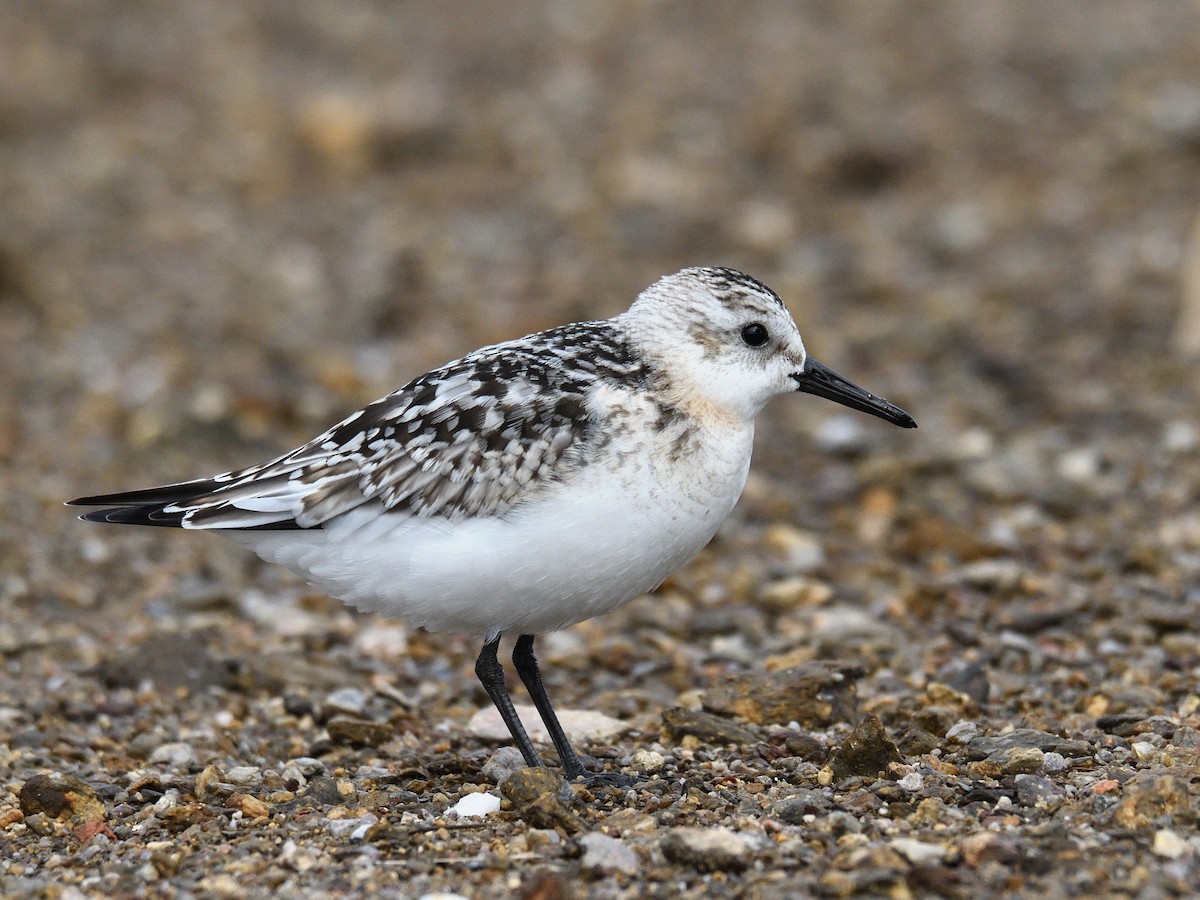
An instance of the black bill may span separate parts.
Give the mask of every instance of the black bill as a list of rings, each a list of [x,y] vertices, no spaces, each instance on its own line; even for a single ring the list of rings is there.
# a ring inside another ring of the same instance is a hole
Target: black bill
[[[864,390],[815,360],[807,358],[803,371],[790,376],[798,383],[798,390],[828,399],[851,408],[876,416],[904,428],[917,428],[917,423],[908,413],[891,403]]]

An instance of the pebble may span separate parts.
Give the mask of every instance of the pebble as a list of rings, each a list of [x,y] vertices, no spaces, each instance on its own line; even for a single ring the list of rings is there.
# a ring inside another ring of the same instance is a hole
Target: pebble
[[[808,573],[824,564],[824,551],[818,538],[785,523],[777,523],[768,526],[762,531],[761,543],[778,565],[777,574],[799,575]]]
[[[330,740],[335,744],[359,747],[376,747],[385,744],[395,736],[396,732],[392,725],[343,716],[339,716],[329,720],[325,725]]]
[[[580,866],[583,871],[595,876],[605,876],[617,874],[631,876],[637,875],[641,869],[641,861],[635,852],[619,840],[599,832],[588,832],[577,840],[583,851]]]
[[[969,721],[960,721],[948,729],[945,736],[948,743],[955,744],[970,744],[979,734],[979,727],[975,722]]]
[[[356,793],[352,783],[345,780],[337,780],[324,776],[318,776],[310,780],[302,796],[324,806],[337,805],[342,805],[353,799]]]
[[[481,773],[487,780],[497,785],[501,784],[515,772],[527,767],[523,757],[518,748],[511,746],[505,746],[496,750],[482,766]]]
[[[1015,776],[1018,803],[1024,806],[1045,809],[1056,809],[1065,798],[1065,789],[1050,779],[1042,776],[1021,773]]]
[[[642,749],[635,752],[630,759],[630,764],[639,771],[649,773],[658,771],[664,767],[666,761],[664,756],[656,751],[651,751]]]
[[[352,687],[346,687],[333,691],[327,695],[321,705],[322,718],[330,718],[340,715],[352,717],[359,717],[363,715],[367,704],[367,699],[363,691]]]
[[[831,754],[829,764],[835,778],[840,779],[858,775],[879,775],[885,772],[889,764],[903,761],[895,744],[888,736],[878,716],[868,713],[860,720],[851,733]]]
[[[149,762],[165,764],[171,768],[183,768],[195,760],[195,751],[190,744],[183,742],[173,742],[160,745],[149,756]]]
[[[452,813],[461,818],[474,817],[482,817],[499,811],[501,804],[500,798],[489,793],[472,793],[465,795],[453,806],[447,812]]]
[[[948,854],[948,848],[943,846],[905,837],[906,838],[896,838],[890,841],[891,847],[913,865],[923,865],[942,862]]]
[[[900,778],[897,782],[898,786],[910,793],[914,793],[920,791],[924,786],[924,778],[919,772],[912,772]]]
[[[259,768],[251,766],[234,766],[224,772],[223,780],[227,783],[241,787],[254,787],[262,784],[263,774]]]
[[[689,866],[702,872],[723,871],[737,872],[746,869],[752,861],[754,853],[753,847],[747,838],[727,828],[678,827],[671,830],[662,840],[661,848],[667,859],[678,864]]]
[[[380,821],[378,817],[370,812],[358,817],[339,819],[330,819],[326,826],[330,834],[336,837],[348,836],[351,841],[361,841],[369,829]]]
[[[1188,852],[1188,844],[1175,832],[1169,829],[1160,829],[1155,832],[1152,848],[1152,852],[1157,856],[1168,859],[1178,859]]]
[[[1042,771],[1051,774],[1063,771],[1069,768],[1069,761],[1060,753],[1051,751],[1044,754],[1042,766]]]

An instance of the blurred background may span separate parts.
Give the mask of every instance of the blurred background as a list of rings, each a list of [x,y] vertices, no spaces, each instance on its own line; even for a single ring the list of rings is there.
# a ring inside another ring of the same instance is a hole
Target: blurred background
[[[1200,27],[1192,0],[1008,2],[520,2],[476,8],[404,2],[74,3],[10,1],[0,6],[0,445],[3,622],[9,633],[61,617],[107,629],[170,588],[146,575],[213,565],[253,571],[240,552],[214,542],[82,526],[57,504],[71,496],[207,474],[274,455],[431,366],[480,345],[575,319],[613,315],[656,277],[688,264],[733,264],[772,284],[794,310],[814,356],[913,411],[922,429],[905,434],[808,399],[777,403],[766,414],[742,521],[788,521],[849,559],[889,557],[911,588],[965,560],[1010,552],[1046,563],[1049,534],[1077,554],[1130,552],[1176,588],[1196,561],[1196,376],[1186,357],[1200,348],[1200,265],[1193,225],[1200,193]]]
[[[859,689],[894,730],[928,678],[949,679],[1005,723],[1087,730],[1106,709],[1195,715],[1200,642],[1200,466],[1196,355],[1200,345],[1200,7],[1192,0],[879,0],[452,4],[326,0],[195,3],[6,0],[0,6],[0,631],[4,723],[29,732],[23,766],[76,765],[102,780],[127,763],[96,748],[177,741],[180,726],[234,708],[241,742],[260,722],[262,745],[223,752],[286,760],[314,737],[263,697],[306,696],[379,677],[425,700],[412,728],[462,721],[485,701],[471,678],[474,640],[426,636],[350,613],[223,542],[190,535],[85,526],[59,504],[74,496],[211,474],[280,453],[428,368],[481,345],[572,320],[613,315],[658,276],[692,264],[735,265],[772,285],[793,309],[813,356],[915,414],[921,429],[907,433],[806,396],[777,401],[762,417],[753,476],[735,517],[707,552],[654,596],[544,642],[556,697],[648,721],[720,672],[831,657],[863,661],[870,673]],[[185,689],[183,694],[138,693],[146,677]],[[110,744],[88,735],[103,708]]]

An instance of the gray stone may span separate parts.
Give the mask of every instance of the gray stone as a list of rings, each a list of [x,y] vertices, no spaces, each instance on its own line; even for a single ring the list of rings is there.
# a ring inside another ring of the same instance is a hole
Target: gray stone
[[[662,850],[667,859],[680,865],[689,866],[700,871],[741,871],[747,868],[753,860],[754,848],[747,838],[727,828],[712,828],[680,827],[670,831],[662,841]]]
[[[578,842],[584,852],[580,864],[582,869],[589,874],[600,876],[619,874],[634,876],[640,872],[641,862],[637,855],[621,841],[599,832],[590,832],[581,836]]]

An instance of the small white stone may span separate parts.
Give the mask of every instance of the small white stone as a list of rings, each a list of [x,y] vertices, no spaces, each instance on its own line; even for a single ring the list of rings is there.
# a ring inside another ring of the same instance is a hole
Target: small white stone
[[[1161,442],[1164,449],[1172,453],[1186,453],[1195,450],[1200,444],[1200,431],[1192,423],[1184,421],[1173,421],[1166,426],[1163,432]]]
[[[640,771],[647,772],[652,772],[657,771],[665,765],[665,757],[661,754],[655,751],[639,750],[632,755],[631,764]]]
[[[472,793],[464,796],[452,807],[447,811],[455,814],[460,818],[485,816],[498,811],[501,805],[499,797],[486,793]]]
[[[263,778],[261,770],[252,766],[236,766],[229,769],[225,772],[224,781],[240,787],[255,786],[261,783]]]
[[[181,768],[192,762],[195,757],[194,750],[190,744],[182,742],[172,742],[161,745],[153,751],[149,759],[150,763],[164,763],[173,768]]]
[[[960,721],[951,727],[946,734],[946,740],[953,743],[968,744],[979,734],[979,728],[976,723],[969,721]]]
[[[1099,452],[1093,448],[1087,447],[1069,451],[1060,456],[1057,462],[1057,470],[1059,475],[1069,481],[1076,483],[1082,483],[1094,480],[1100,472],[1101,464],[1101,458]]]
[[[558,712],[560,722],[569,739],[573,742],[605,742],[629,730],[630,724],[595,711],[565,709]],[[511,736],[497,710],[489,705],[475,713],[466,726],[468,733],[477,738],[502,741],[511,740]],[[549,736],[536,710],[530,706],[517,705],[516,709],[531,739],[536,742],[549,743]]]
[[[1155,834],[1152,851],[1155,855],[1169,859],[1178,859],[1188,851],[1188,845],[1177,833],[1168,829],[1160,829]]]
[[[948,849],[941,845],[928,843],[912,838],[897,838],[890,841],[890,846],[911,863],[917,865],[942,861],[947,855]]]
[[[923,777],[917,772],[911,772],[898,780],[897,784],[904,790],[911,793],[921,790],[923,786]]]
[[[1131,744],[1130,748],[1136,758],[1140,761],[1144,762],[1153,760],[1157,754],[1157,748],[1151,743],[1142,741],[1138,741]]]

